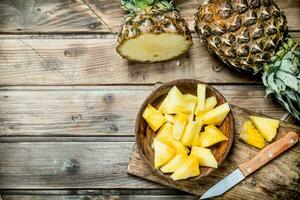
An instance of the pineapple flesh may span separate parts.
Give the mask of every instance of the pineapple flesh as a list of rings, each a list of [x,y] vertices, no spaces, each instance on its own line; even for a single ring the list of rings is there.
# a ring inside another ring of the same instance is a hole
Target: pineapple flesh
[[[164,124],[159,130],[156,136],[157,139],[159,140],[168,139],[172,138],[173,129],[173,125],[167,122],[167,123]]]
[[[182,136],[184,132],[185,127],[187,122],[187,117],[189,117],[185,114],[179,113],[175,115],[174,122],[173,135],[173,139],[174,139],[178,141],[180,141]]]
[[[197,95],[198,99],[197,110],[200,111],[200,112],[205,110],[206,89],[206,85],[202,84],[198,84],[197,87]]]
[[[206,124],[221,125],[224,120],[230,111],[230,108],[228,103],[224,103],[224,104],[218,106],[212,110],[205,113],[201,117],[205,125]]]
[[[198,120],[200,121],[192,121],[187,124],[185,128],[184,133],[181,140],[182,144],[186,146],[192,146],[193,144],[194,139],[197,134],[199,134],[203,124],[202,120]]]
[[[188,120],[189,122],[194,120],[194,116],[195,108],[197,104],[197,102],[198,100],[196,96],[189,94],[185,94],[184,96],[190,110],[190,112],[188,116]]]
[[[253,123],[252,122],[248,120],[249,121],[244,122],[241,132],[239,136],[239,139],[248,144],[257,148],[261,149],[265,147],[266,143],[265,139],[264,138],[255,127]]]
[[[207,98],[205,101],[204,111],[199,111],[198,107],[196,107],[195,115],[200,118],[205,114],[203,113],[205,113],[212,110],[213,109],[214,109],[217,104],[217,98],[214,96],[210,96],[212,97]]]
[[[174,158],[162,167],[159,169],[164,173],[172,173],[176,171],[180,166],[181,165],[183,164],[188,157],[187,154],[177,154]]]
[[[150,127],[153,131],[157,131],[166,121],[165,117],[157,110],[149,104],[148,104],[145,110],[142,115],[142,116],[146,121]]]
[[[263,117],[251,116],[249,117],[252,122],[259,131],[268,142],[270,142],[276,137],[278,126],[279,128],[279,120],[272,119]]]
[[[198,159],[199,165],[202,166],[207,167],[218,168],[218,164],[214,156],[211,151],[211,150],[206,148],[193,146],[191,152],[191,154],[196,156]]]
[[[205,133],[204,131],[201,135],[200,133],[200,147],[209,147],[215,144],[224,141],[229,139],[218,129],[218,128],[213,125],[209,125],[205,127]]]
[[[154,148],[154,164],[156,170],[171,160],[176,154],[176,150],[171,147],[168,145],[154,138],[153,144]]]
[[[189,155],[189,156],[176,170],[171,176],[171,178],[175,181],[183,179],[188,179],[186,178],[194,177],[200,175],[200,172],[198,158],[194,155]]]
[[[176,7],[172,5],[172,1],[168,0],[155,0],[151,1],[141,0],[137,1],[125,0],[121,0],[122,7],[131,13],[126,18],[125,24],[122,27],[118,35],[116,48],[118,53],[124,58],[132,61],[145,62],[154,62],[170,60],[175,58],[187,52],[193,42],[187,24],[180,14]]]

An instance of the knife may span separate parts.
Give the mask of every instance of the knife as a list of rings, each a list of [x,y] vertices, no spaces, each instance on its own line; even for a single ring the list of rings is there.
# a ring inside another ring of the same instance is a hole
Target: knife
[[[288,132],[287,134],[278,140],[267,146],[251,159],[244,162],[238,165],[238,168],[229,175],[212,187],[200,197],[200,200],[215,197],[221,195],[231,188],[233,187],[244,179],[249,175],[282,153],[291,147],[298,142],[298,134],[294,132]]]

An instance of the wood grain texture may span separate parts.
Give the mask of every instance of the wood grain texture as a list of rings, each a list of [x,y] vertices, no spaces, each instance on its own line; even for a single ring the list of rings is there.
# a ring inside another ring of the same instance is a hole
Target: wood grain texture
[[[89,39],[20,39],[0,39],[0,85],[85,85],[108,84],[133,84],[163,82],[169,81],[181,78],[191,78],[200,80],[211,83],[252,83],[257,81],[255,78],[239,74],[235,71],[231,71],[216,58],[209,54],[206,48],[201,44],[197,38],[194,38],[194,45],[189,52],[188,57],[182,57],[176,60],[162,63],[150,64],[142,64],[129,62],[121,58],[115,51],[115,39],[110,37],[109,38]],[[299,41],[300,36],[300,32],[291,34]]]
[[[297,199],[300,195],[299,177],[300,171],[299,165],[300,163],[300,157],[298,156],[300,152],[300,144],[298,143],[288,151],[258,170],[253,174],[248,177],[241,183],[222,195],[221,199],[243,199],[247,200],[262,199]],[[259,150],[244,143],[238,140],[238,135],[241,129],[243,122],[247,120],[249,115],[259,115],[258,113],[254,113],[235,106],[233,106],[232,109],[235,119],[236,129],[236,137],[230,154],[223,164],[213,173],[209,176],[196,181],[190,180],[184,180],[175,182],[171,182],[161,177],[154,175],[140,156],[136,148],[133,151],[128,168],[128,173],[156,182],[198,195],[201,195],[211,187],[237,168],[237,165],[248,160],[258,153]],[[295,131],[300,135],[300,127],[295,126],[281,121],[276,140],[282,137],[287,131]]]
[[[120,0],[111,0],[109,4],[104,0],[98,1],[100,0],[84,0],[95,12],[95,13],[105,21],[114,32],[118,32],[119,28],[123,24],[125,12],[120,8]],[[284,11],[287,16],[288,24],[291,30],[300,30],[299,18],[300,18],[300,0],[291,0],[287,1],[283,0],[277,0],[279,7]],[[194,30],[194,16],[197,11],[197,8],[202,4],[203,0],[188,0],[190,1],[182,0],[174,0],[175,4],[180,8],[181,13],[183,17],[188,23],[191,30]]]
[[[2,0],[0,3],[0,31],[3,33],[29,33],[36,32],[40,33],[59,32],[111,32],[102,20],[97,17],[89,7],[78,0],[53,0],[49,1],[43,0],[13,0],[15,1],[7,0]]]
[[[0,135],[3,136],[110,136],[114,135],[125,136],[134,136],[134,125],[137,112],[145,99],[151,92],[154,86],[101,86],[79,87],[31,87],[2,87],[0,90]],[[255,111],[260,112],[279,119],[286,116],[286,112],[270,98],[265,99],[264,94],[263,87],[251,85],[245,86],[230,85],[224,86],[219,85],[214,87],[221,92],[230,103]]]

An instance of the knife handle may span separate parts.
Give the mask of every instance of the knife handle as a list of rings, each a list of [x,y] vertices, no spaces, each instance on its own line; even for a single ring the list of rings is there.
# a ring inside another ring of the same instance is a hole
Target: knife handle
[[[249,175],[259,168],[261,167],[282,153],[291,147],[298,142],[298,134],[294,132],[288,132],[287,134],[278,140],[269,145],[268,145],[264,148],[255,156],[251,159],[249,160],[244,162],[238,166],[242,173],[243,173],[245,177]]]

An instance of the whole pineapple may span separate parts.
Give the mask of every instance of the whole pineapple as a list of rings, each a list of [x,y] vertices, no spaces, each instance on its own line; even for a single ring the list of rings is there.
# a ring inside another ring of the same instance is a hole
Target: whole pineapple
[[[173,5],[171,0],[121,0],[122,8],[123,8],[130,13],[126,18],[126,22],[122,27],[117,40],[117,51],[122,57],[133,61],[146,62],[153,62],[169,60],[173,59],[187,52],[192,43],[192,39],[186,22],[180,15],[176,7]]]
[[[266,87],[266,93],[274,95],[277,99],[296,119],[300,120],[300,69],[299,65],[300,61],[300,50],[299,43],[290,38],[287,34],[287,22],[284,14],[273,0],[205,0],[203,4],[200,6],[196,15],[196,21],[195,30],[200,36],[202,42],[207,45],[209,51],[216,55],[229,66],[239,71],[247,71],[254,74],[263,73],[263,82]]]

